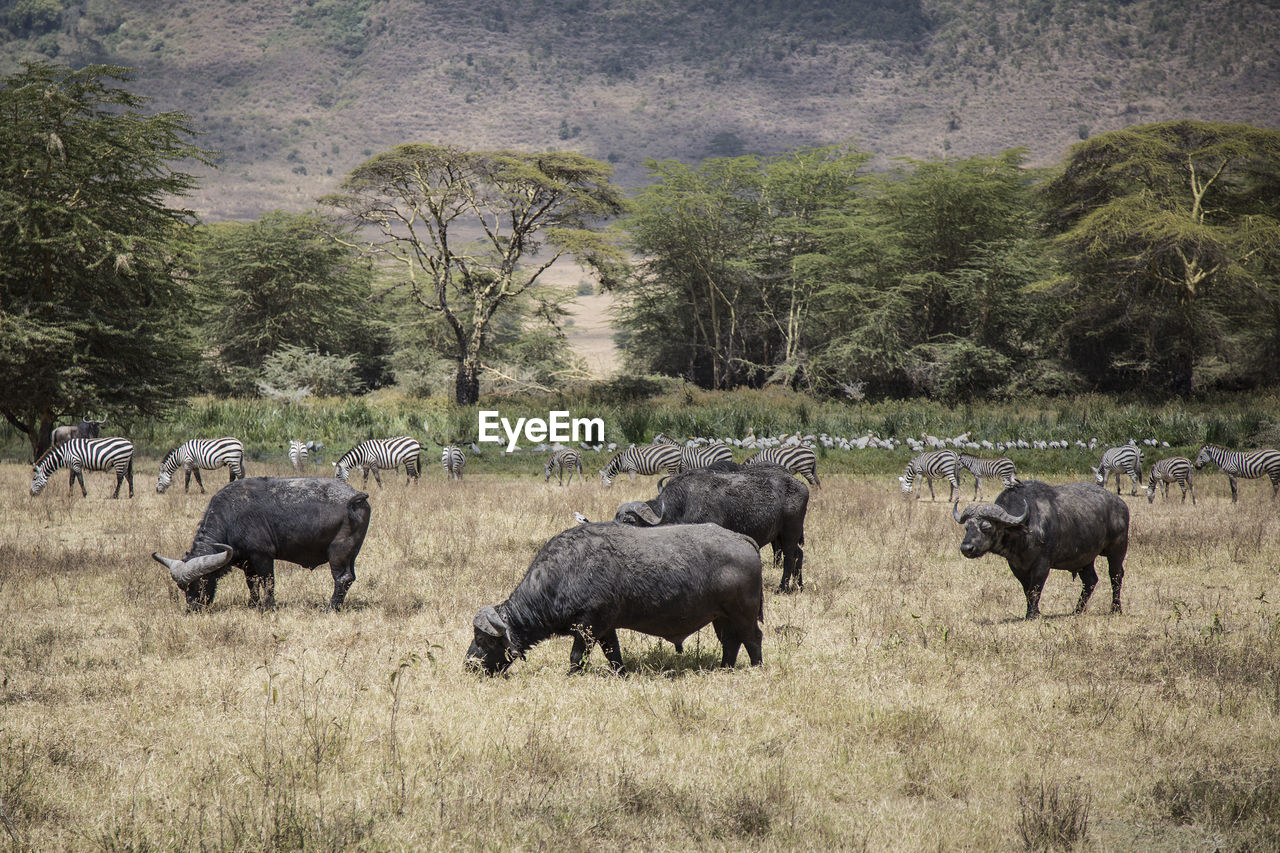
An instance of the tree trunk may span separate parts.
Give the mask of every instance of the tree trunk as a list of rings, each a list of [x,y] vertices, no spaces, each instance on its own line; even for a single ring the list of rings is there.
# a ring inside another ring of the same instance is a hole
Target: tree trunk
[[[455,398],[458,405],[465,406],[476,404],[479,400],[479,359],[469,356],[462,359],[458,362],[456,378]]]
[[[33,461],[38,460],[51,447],[51,436],[54,423],[54,416],[48,409],[40,411],[38,421],[33,421],[31,428],[27,432],[33,451]]]

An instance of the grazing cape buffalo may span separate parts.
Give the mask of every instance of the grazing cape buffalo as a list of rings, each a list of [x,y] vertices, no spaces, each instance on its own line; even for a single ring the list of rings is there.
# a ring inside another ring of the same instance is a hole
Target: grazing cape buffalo
[[[772,464],[741,466],[731,463],[719,462],[709,468],[682,473],[661,482],[659,495],[652,500],[628,502],[620,506],[615,515],[615,522],[639,526],[711,523],[751,537],[759,547],[772,544],[775,568],[780,560],[784,566],[778,591],[787,592],[794,577],[797,588],[803,589],[803,560],[804,524],[809,496],[808,486],[796,479],[786,468]]]
[[[274,606],[274,560],[281,559],[311,569],[328,562],[335,583],[329,609],[340,608],[355,578],[354,563],[364,541],[371,513],[367,494],[331,478],[257,478],[239,479],[225,486],[211,498],[188,552],[178,561],[153,553],[152,557],[166,566],[192,609],[201,609],[213,600],[218,580],[235,565],[244,571],[252,603]]]
[[[523,658],[527,649],[552,636],[572,635],[571,672],[580,670],[591,647],[599,641],[613,670],[623,672],[617,629],[623,628],[665,638],[681,650],[684,639],[711,622],[723,647],[721,666],[734,667],[740,646],[745,644],[752,666],[761,664],[763,598],[761,566],[757,546],[747,537],[710,524],[639,528],[612,523],[587,523],[560,533],[541,548],[524,577],[504,603],[481,608],[473,621],[474,637],[466,656],[468,668],[492,674],[506,670],[515,658]]]
[[[1038,617],[1041,592],[1051,569],[1068,570],[1082,580],[1082,591],[1075,613],[1083,612],[1098,580],[1094,565],[1098,555],[1107,558],[1113,596],[1111,613],[1120,613],[1124,560],[1128,545],[1129,509],[1122,499],[1093,484],[1080,483],[1054,487],[1038,481],[1026,481],[1002,491],[994,503],[970,504],[961,514],[956,501],[952,513],[957,522],[965,525],[965,535],[959,550],[967,558],[977,558],[989,552],[1005,557],[1014,575],[1023,586],[1027,604],[1026,618]]]

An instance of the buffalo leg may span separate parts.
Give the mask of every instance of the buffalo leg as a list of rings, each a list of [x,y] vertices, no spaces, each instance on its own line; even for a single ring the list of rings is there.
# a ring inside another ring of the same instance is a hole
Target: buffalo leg
[[[339,561],[335,563],[331,561],[331,573],[333,580],[333,593],[327,609],[331,611],[339,610],[343,605],[346,595],[356,579],[354,567],[354,558],[349,562]]]
[[[727,619],[722,618],[713,621],[713,628],[722,646],[722,657],[721,666],[727,668],[733,668],[736,664],[737,657],[742,641],[738,636]]]
[[[1112,588],[1113,598],[1111,609],[1111,613],[1118,614],[1122,612],[1121,599],[1121,591],[1124,573],[1123,563],[1127,550],[1127,544],[1123,549],[1106,554]]]
[[[609,630],[600,637],[600,646],[614,672],[620,674],[625,674],[625,669],[621,655],[619,639],[616,630]]]
[[[202,479],[199,468],[194,468],[189,472],[189,476],[193,474],[202,495],[206,493],[205,487],[203,485]]]
[[[1081,595],[1075,610],[1076,614],[1083,613],[1098,581],[1094,563],[1091,562],[1088,566],[1083,568],[1079,571],[1079,575],[1082,585]]]
[[[1027,604],[1027,610],[1025,618],[1030,619],[1040,617],[1039,602],[1043,588],[1049,574],[1050,566],[1035,565],[1022,583]]]
[[[570,656],[570,673],[581,672],[585,666],[585,659],[595,644],[595,640],[591,637],[589,629],[579,628],[573,632],[573,643]]]
[[[788,592],[793,579],[797,590],[803,590],[803,578],[802,574],[803,556],[803,549],[797,542],[789,545],[784,545],[781,550],[783,569],[779,592]],[[779,553],[776,548],[774,553],[776,569]]]
[[[274,561],[269,557],[255,557],[250,558],[246,572],[246,581],[249,591],[250,603],[261,608],[271,608],[275,607],[274,584]]]

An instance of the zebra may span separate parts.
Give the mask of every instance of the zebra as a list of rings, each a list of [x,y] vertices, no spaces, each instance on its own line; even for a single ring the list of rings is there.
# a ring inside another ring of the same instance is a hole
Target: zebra
[[[309,441],[305,442],[297,440],[290,440],[288,456],[296,472],[302,472],[308,460],[309,451],[315,447],[314,441]]]
[[[975,478],[975,501],[979,500],[982,481],[984,477],[990,478],[999,477],[1006,488],[1016,485],[1020,482],[1016,475],[1016,467],[1012,460],[1006,457],[984,458],[978,457],[965,453],[959,453],[959,464],[970,472]]]
[[[816,470],[816,454],[812,448],[802,445],[781,445],[762,450],[744,461],[743,465],[751,465],[768,463],[780,465],[793,473],[802,476],[809,484],[817,487],[821,486]]]
[[[1268,476],[1273,487],[1273,500],[1280,491],[1280,451],[1273,449],[1261,449],[1250,451],[1233,451],[1216,444],[1204,444],[1195,459],[1194,468],[1199,469],[1212,460],[1228,476],[1231,489],[1233,503],[1237,502],[1237,478],[1253,479]]]
[[[457,446],[452,444],[443,447],[441,457],[441,463],[448,475],[449,480],[462,480],[466,459],[465,453]]]
[[[1105,450],[1098,467],[1090,467],[1095,475],[1095,481],[1097,485],[1105,487],[1108,475],[1114,472],[1117,486],[1117,494],[1121,494],[1121,474],[1127,475],[1131,480],[1131,496],[1136,496],[1138,488],[1142,480],[1142,468],[1143,454],[1140,448],[1135,445],[1123,445]]]
[[[654,437],[651,442],[652,445],[665,445],[680,446],[680,442],[664,433],[659,432]]]
[[[185,469],[184,492],[188,492],[193,473],[201,494],[205,492],[200,473],[200,469],[211,470],[226,466],[229,470],[229,483],[245,476],[243,444],[232,436],[215,439],[194,439],[186,442],[168,452],[161,463],[156,489],[157,493],[163,494],[172,483],[172,477],[179,466]]]
[[[1193,469],[1191,461],[1184,457],[1174,456],[1157,461],[1149,471],[1149,483],[1145,488],[1150,504],[1154,501],[1158,482],[1163,486],[1164,498],[1168,500],[1169,484],[1175,482],[1179,484],[1182,492],[1182,500],[1184,504],[1189,490],[1194,506],[1196,502],[1193,483]]]
[[[417,481],[419,477],[419,457],[421,446],[418,441],[407,435],[383,439],[371,439],[360,443],[345,453],[334,465],[335,471],[334,476],[346,482],[351,471],[359,466],[363,472],[363,483],[367,483],[370,472],[381,488],[380,469],[390,469],[394,472],[403,463],[406,473],[406,486],[411,480]]]
[[[581,483],[584,477],[581,460],[581,455],[579,451],[571,448],[557,448],[552,453],[545,466],[544,484],[549,481],[553,468],[556,469],[560,484],[564,486],[563,473],[565,469],[569,470],[569,483],[572,483],[575,469]]]
[[[936,498],[932,483],[935,478],[946,478],[950,484],[948,503],[959,491],[959,477],[961,468],[960,455],[957,451],[948,449],[924,452],[910,460],[902,476],[898,478],[904,495],[913,491],[917,477],[922,477],[928,484],[932,501]],[[917,500],[922,494],[917,491]]]
[[[34,465],[30,491],[31,496],[37,496],[46,486],[50,475],[59,468],[66,466],[70,471],[69,490],[73,490],[76,479],[80,483],[83,497],[87,497],[83,474],[83,470],[102,471],[114,469],[118,478],[112,498],[118,499],[122,481],[128,480],[130,498],[134,497],[133,468],[133,444],[126,439],[115,437],[102,439],[70,439],[46,451]]]
[[[680,471],[689,471],[707,468],[718,462],[734,462],[732,452],[727,445],[719,443],[698,447],[680,447]]]
[[[679,473],[681,461],[680,448],[667,444],[631,446],[613,456],[604,469],[600,471],[603,483],[608,487],[619,474],[626,472],[633,481],[636,473],[650,475],[659,473],[663,468],[672,475]]]

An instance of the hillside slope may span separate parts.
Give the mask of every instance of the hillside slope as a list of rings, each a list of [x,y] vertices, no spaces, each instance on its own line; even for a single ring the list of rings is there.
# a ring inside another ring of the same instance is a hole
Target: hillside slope
[[[306,207],[364,157],[402,141],[423,140],[471,147],[572,148],[615,163],[620,183],[642,183],[646,157],[693,160],[719,154],[779,152],[797,146],[851,140],[884,157],[966,155],[1025,145],[1033,163],[1054,163],[1080,137],[1129,124],[1185,117],[1280,126],[1280,9],[1273,0],[1091,2],[956,0],[756,0],[683,3],[678,0],[305,0],[269,4],[216,0],[187,0],[177,12],[157,0],[82,0],[62,3],[60,15],[40,19],[12,10],[40,3],[9,4],[9,36],[0,48],[0,72],[9,73],[22,59],[51,54],[71,63],[114,62],[139,68],[137,88],[154,97],[156,108],[186,110],[206,132],[203,142],[223,155],[193,205],[209,218],[250,217],[276,206]]]

